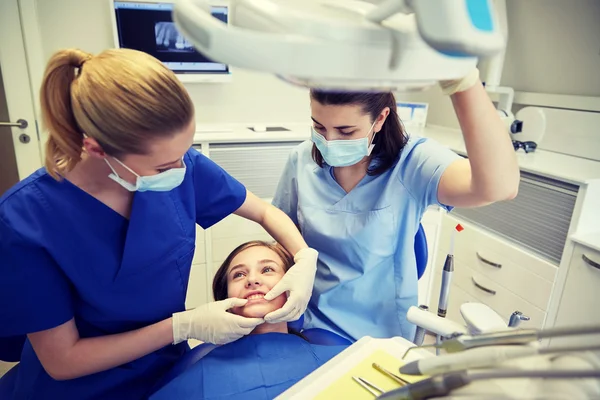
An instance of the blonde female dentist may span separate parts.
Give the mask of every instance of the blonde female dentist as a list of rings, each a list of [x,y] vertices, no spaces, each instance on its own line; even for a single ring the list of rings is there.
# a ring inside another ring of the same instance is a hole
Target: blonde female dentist
[[[155,382],[187,348],[187,338],[220,344],[228,343],[248,334],[264,321],[260,318],[247,318],[227,312],[231,308],[244,305],[248,300],[228,299],[185,311],[185,298],[195,244],[196,223],[206,229],[232,213],[257,222],[294,255],[295,264],[281,281],[290,293],[283,312],[285,319],[295,319],[304,311],[313,286],[317,252],[309,248],[288,216],[247,191],[245,187],[208,158],[191,148],[195,131],[195,111],[191,98],[177,77],[158,60],[144,53],[126,49],[108,50],[95,56],[73,48],[56,52],[49,60],[41,91],[42,113],[48,136],[45,167],[30,175],[0,198],[0,351],[5,343],[12,343],[20,361],[12,396],[16,399],[121,399],[142,399]]]

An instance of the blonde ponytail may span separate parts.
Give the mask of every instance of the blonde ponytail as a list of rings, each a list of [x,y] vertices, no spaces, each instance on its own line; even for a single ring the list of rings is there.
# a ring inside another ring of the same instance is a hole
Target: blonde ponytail
[[[76,76],[76,70],[80,70],[84,62],[90,59],[92,55],[76,49],[60,50],[52,56],[47,65],[40,93],[42,117],[44,126],[49,135],[46,145],[46,154],[45,165],[47,170],[53,177],[57,178],[72,169],[80,161],[83,143],[83,133],[78,126],[72,109],[71,98],[72,86]]]
[[[145,53],[128,49],[115,49],[107,50],[95,56],[77,49],[67,49],[54,53],[47,66],[40,95],[43,123],[49,134],[46,146],[46,170],[56,179],[73,169],[81,159],[84,133],[98,142],[106,154],[117,157],[127,154],[146,154],[150,139],[169,137],[186,128],[193,121],[194,109],[190,96],[175,74],[155,58]]]

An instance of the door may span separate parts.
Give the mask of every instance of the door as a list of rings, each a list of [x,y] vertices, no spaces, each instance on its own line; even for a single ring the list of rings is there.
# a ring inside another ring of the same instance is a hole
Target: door
[[[42,166],[40,144],[33,98],[33,93],[27,59],[18,0],[0,0],[0,196],[10,187]]]

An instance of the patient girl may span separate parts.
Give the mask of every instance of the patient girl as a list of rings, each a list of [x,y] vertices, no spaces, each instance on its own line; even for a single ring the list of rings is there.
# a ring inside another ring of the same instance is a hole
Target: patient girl
[[[254,318],[262,318],[267,314],[282,307],[286,301],[286,295],[283,294],[269,302],[264,299],[264,295],[278,283],[286,272],[293,264],[293,258],[282,246],[261,241],[251,241],[237,247],[227,258],[216,273],[213,282],[213,297],[217,301],[233,297],[249,299],[245,306],[232,309],[231,312],[242,316]],[[283,323],[259,325],[252,334],[272,332],[288,333],[287,323]]]
[[[236,400],[242,398],[251,400],[258,399],[272,399],[312,372],[348,346],[343,345],[327,346],[311,343],[302,336],[288,329],[286,323],[276,324],[265,323],[256,327],[252,334],[222,346],[203,344],[194,349],[179,362],[160,384],[161,388],[151,396],[150,400],[187,399]],[[216,273],[213,283],[213,294],[216,302],[231,297],[249,299],[246,305],[229,311],[244,316],[261,318],[266,314],[282,307],[286,300],[285,293],[269,302],[264,300],[264,294],[277,284],[293,264],[293,258],[279,245],[253,240],[240,246],[230,254]]]

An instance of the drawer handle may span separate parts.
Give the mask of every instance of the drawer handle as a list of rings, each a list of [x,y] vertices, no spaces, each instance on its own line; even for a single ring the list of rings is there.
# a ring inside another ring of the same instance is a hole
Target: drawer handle
[[[473,277],[472,278],[472,282],[474,285],[474,286],[483,291],[491,295],[495,295],[496,293],[496,291],[491,289],[489,289],[477,283]]]
[[[502,266],[501,264],[490,261],[484,258],[477,252],[476,254],[478,259],[482,262],[488,265],[499,269],[503,267]]]
[[[583,261],[592,267],[598,269],[600,269],[600,264],[594,261],[589,258],[584,254],[582,256]]]

